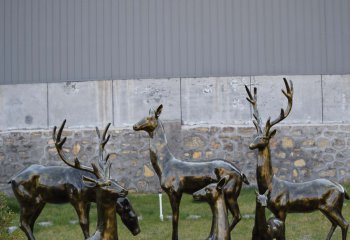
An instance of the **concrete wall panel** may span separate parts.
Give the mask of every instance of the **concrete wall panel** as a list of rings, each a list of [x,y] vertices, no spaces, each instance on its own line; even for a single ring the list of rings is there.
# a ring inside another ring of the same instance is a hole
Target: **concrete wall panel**
[[[183,124],[204,124],[208,123],[221,124],[240,124],[249,122],[250,118],[250,109],[248,104],[245,99],[245,92],[244,85],[250,85],[250,77],[235,77],[233,78],[195,78],[181,79],[181,96],[182,116]]]
[[[350,122],[350,75],[346,75],[340,76],[342,75],[338,75],[331,76],[327,75],[322,77],[323,91],[323,101],[324,107],[323,111],[324,117],[324,122]]]
[[[116,126],[131,126],[148,114],[150,107],[157,108],[161,103],[164,106],[162,114],[162,120],[174,120],[180,121],[181,117],[180,94],[180,79],[176,79],[166,79],[148,80],[150,79],[142,80],[136,80],[114,81],[113,85],[114,93],[114,117]]]
[[[22,84],[20,85],[4,85],[0,86],[0,106],[1,112],[0,123],[0,127],[2,130],[19,129],[24,129],[47,128],[47,84],[42,84],[28,85]]]
[[[252,88],[256,86],[258,89],[258,101],[259,111],[263,121],[265,122],[270,115],[272,119],[278,117],[281,108],[286,108],[287,104],[287,100],[281,91],[281,89],[286,89],[283,81],[283,77],[286,77],[288,81],[292,79],[294,88],[293,103],[292,109],[290,114],[282,123],[322,123],[322,107],[321,84],[321,76],[307,75],[305,76],[264,76],[252,77]]]
[[[67,119],[67,127],[90,127],[99,126],[101,129],[107,122],[113,122],[112,105],[112,81],[96,81],[94,82],[73,82],[49,84],[48,89],[49,97],[48,101],[49,109],[48,116],[49,114],[49,126],[59,125],[64,119]]]

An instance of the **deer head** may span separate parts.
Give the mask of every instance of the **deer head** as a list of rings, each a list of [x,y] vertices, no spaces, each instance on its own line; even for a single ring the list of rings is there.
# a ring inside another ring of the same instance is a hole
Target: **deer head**
[[[132,233],[135,237],[138,233],[140,233],[139,223],[138,221],[138,217],[135,213],[132,206],[127,198],[118,198],[117,200],[116,209],[117,207],[117,212],[121,214],[122,218],[121,218],[124,224]]]
[[[133,127],[134,130],[137,131],[143,130],[150,134],[151,137],[153,135],[153,131],[157,128],[158,124],[158,119],[162,111],[163,107],[162,103],[157,109],[158,110],[155,110],[151,108],[149,111],[149,116],[145,117],[135,124]]]
[[[203,188],[195,192],[193,195],[194,200],[199,201],[205,201],[209,203],[214,203],[219,197],[223,192],[223,188],[227,182],[229,178],[229,176],[225,176],[218,181],[220,182],[210,184]]]
[[[262,195],[256,190],[255,189],[256,199],[257,204],[260,204],[260,206],[265,207],[267,207],[268,201],[268,196],[270,192],[269,189]]]
[[[124,197],[127,195],[128,191],[118,184],[115,180],[110,178],[110,170],[111,164],[108,160],[110,155],[109,154],[105,157],[103,156],[104,148],[110,137],[110,135],[106,136],[110,123],[106,127],[102,135],[101,135],[99,130],[96,126],[96,130],[99,140],[99,157],[98,164],[94,163],[91,163],[91,167],[82,165],[76,156],[73,160],[68,159],[65,154],[63,150],[63,146],[66,141],[66,137],[61,139],[62,134],[66,120],[64,120],[56,135],[56,126],[54,127],[53,132],[53,138],[58,154],[63,162],[67,164],[68,166],[94,174],[96,177],[96,179],[85,176],[84,175],[82,180],[86,186],[98,190],[99,194],[102,194],[105,199],[113,201],[119,197]]]
[[[290,112],[292,107],[293,93],[293,84],[291,80],[288,85],[287,79],[283,78],[286,87],[286,91],[282,89],[282,92],[286,97],[288,101],[288,104],[285,110],[282,108],[279,116],[275,119],[271,121],[271,118],[269,117],[265,124],[265,127],[262,126],[262,121],[257,108],[257,89],[258,88],[254,87],[254,94],[252,95],[248,87],[245,86],[248,96],[246,99],[249,101],[253,108],[253,122],[255,127],[257,131],[257,136],[249,146],[250,149],[257,149],[255,148],[262,149],[269,145],[269,140],[276,134],[276,130],[270,131],[272,127],[283,120],[288,116]]]

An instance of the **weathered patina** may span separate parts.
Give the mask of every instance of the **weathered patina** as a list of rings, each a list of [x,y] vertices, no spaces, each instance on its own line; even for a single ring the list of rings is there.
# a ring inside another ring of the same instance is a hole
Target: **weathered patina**
[[[67,158],[63,150],[63,146],[66,140],[66,137],[61,139],[62,132],[65,124],[65,120],[56,134],[56,127],[54,127],[53,134],[53,139],[60,158],[69,166],[93,174],[97,177],[93,178],[83,174],[82,180],[85,185],[95,191],[96,195],[97,214],[98,216],[96,233],[91,237],[87,239],[92,240],[117,240],[118,238],[116,211],[115,203],[119,197],[126,197],[128,191],[118,184],[116,180],[110,178],[110,172],[111,162],[108,160],[110,155],[104,156],[104,148],[110,137],[110,135],[106,136],[110,124],[107,125],[104,131],[101,135],[97,127],[96,130],[99,140],[99,159],[98,163],[91,163],[91,167],[87,166],[81,164],[76,156],[73,161]]]
[[[349,224],[346,221],[342,215],[342,210],[344,199],[350,199],[344,188],[339,184],[326,179],[320,179],[299,183],[294,183],[282,180],[277,177],[273,174],[272,168],[270,148],[270,139],[276,134],[276,130],[270,131],[272,127],[287,117],[291,111],[293,99],[293,85],[291,80],[289,84],[285,78],[284,79],[286,90],[282,90],[288,101],[287,109],[281,109],[280,115],[276,119],[272,120],[269,118],[266,122],[264,128],[257,106],[257,88],[254,88],[254,94],[252,95],[248,87],[245,85],[248,96],[247,99],[251,104],[253,108],[253,122],[258,134],[249,147],[251,149],[258,149],[258,155],[256,173],[258,187],[260,195],[264,193],[268,190],[270,191],[270,199],[268,207],[274,214],[277,217],[283,221],[285,221],[287,213],[297,212],[304,213],[319,210],[331,221],[332,225],[326,239],[330,239],[336,227],[340,226],[342,233],[342,240],[346,239]]]
[[[193,199],[196,201],[204,201],[208,203],[211,209],[212,213],[212,221],[210,233],[207,239],[210,240],[227,240],[231,239],[230,236],[229,225],[227,213],[227,209],[224,196],[223,189],[226,183],[227,183],[230,177],[226,176],[220,179],[219,183],[213,183],[193,193]]]
[[[96,202],[96,194],[95,189],[86,186],[81,180],[84,175],[92,178],[96,178],[95,174],[69,167],[59,166],[45,166],[34,164],[24,169],[12,177],[10,181],[13,192],[21,208],[20,222],[21,228],[30,240],[33,235],[33,230],[35,222],[44,207],[47,203],[59,204],[70,203],[76,211],[79,218],[79,222],[85,238],[89,238],[89,215],[91,202]],[[137,216],[128,198],[119,197],[115,203],[117,213],[119,214],[125,226],[131,231],[133,235],[137,235],[140,231],[138,220]]]
[[[256,198],[255,221],[255,223],[252,235],[252,240],[270,240],[274,239],[281,240],[285,240],[285,227],[284,222],[279,219],[275,217],[272,217],[266,220],[265,210],[268,204],[268,199],[269,189],[263,194],[259,194],[259,192],[255,190]]]
[[[211,183],[218,182],[224,175],[229,175],[230,179],[224,188],[226,204],[233,216],[233,220],[230,226],[230,231],[240,221],[241,217],[237,201],[242,186],[242,182],[249,183],[245,176],[234,164],[222,159],[216,159],[204,161],[194,161],[196,162],[185,161],[175,158],[168,148],[166,137],[162,123],[159,118],[163,108],[161,104],[155,112],[152,108],[148,116],[144,117],[132,127],[136,131],[144,130],[149,134],[150,140],[150,157],[152,165],[159,178],[161,187],[168,195],[172,209],[172,227],[173,225],[172,240],[178,240],[178,234],[179,207],[181,199],[183,193],[193,194],[195,192]],[[214,173],[217,168],[223,169],[218,176]]]

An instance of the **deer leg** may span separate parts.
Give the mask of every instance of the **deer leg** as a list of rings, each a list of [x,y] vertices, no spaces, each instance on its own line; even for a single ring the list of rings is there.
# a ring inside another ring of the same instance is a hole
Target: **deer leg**
[[[30,224],[30,220],[34,214],[34,213],[31,206],[27,207],[22,206],[21,208],[20,219],[20,227],[23,232],[24,232],[28,239],[29,240],[35,240]]]
[[[230,211],[233,217],[232,223],[231,223],[229,227],[229,231],[231,232],[236,225],[241,219],[241,216],[238,204],[236,199],[235,199],[231,197],[226,199],[226,202],[228,210]]]
[[[342,240],[346,240],[347,234],[348,229],[349,225],[345,219],[343,217],[341,213],[341,212],[336,211],[332,211],[330,212],[329,213],[330,217],[332,218],[335,224],[339,225],[342,231]],[[335,229],[336,225],[334,228]],[[333,228],[333,225],[332,226]],[[334,230],[333,231],[334,233]]]
[[[171,193],[168,195],[169,197],[172,210],[172,225],[173,229],[172,234],[172,240],[178,240],[178,229],[179,211],[179,207],[182,195],[183,194],[178,195],[172,194]]]
[[[44,201],[43,203],[39,204],[35,210],[34,209],[34,213],[30,219],[29,223],[32,233],[34,229],[34,226],[35,222],[42,211],[45,205]]]
[[[79,222],[85,238],[86,240],[89,236],[89,219],[90,203],[81,201],[74,204],[73,205],[76,211],[79,218]]]

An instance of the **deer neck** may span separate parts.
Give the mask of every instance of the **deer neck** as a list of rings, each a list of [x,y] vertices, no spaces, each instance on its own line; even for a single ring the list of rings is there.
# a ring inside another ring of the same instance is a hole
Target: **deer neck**
[[[117,222],[116,215],[115,201],[110,200],[107,198],[102,194],[97,194],[97,200],[96,200],[98,220],[97,221],[97,230],[95,234],[91,239],[112,240],[118,240]]]
[[[152,136],[150,136],[150,153],[151,161],[152,165],[156,172],[158,176],[161,176],[164,168],[164,166],[169,160],[173,158],[173,156],[170,151],[168,147],[167,141],[164,129],[161,121],[159,120],[158,119],[158,124],[156,128],[153,132]]]
[[[224,197],[222,194],[214,203],[215,204],[210,204],[210,205],[212,212],[213,217],[212,221],[212,225],[210,235],[212,238],[210,239],[222,239],[224,240],[229,239],[229,226],[227,216],[227,210],[225,202]]]
[[[266,232],[267,228],[267,224],[265,212],[265,207],[260,206],[257,202],[256,204],[255,219],[255,226],[258,230],[259,234],[261,232]]]
[[[257,171],[256,170],[257,177],[257,182],[260,194],[262,194],[267,190],[270,185],[272,181],[273,174],[271,162],[270,148],[269,145],[264,148],[260,150],[259,150],[258,154]]]

